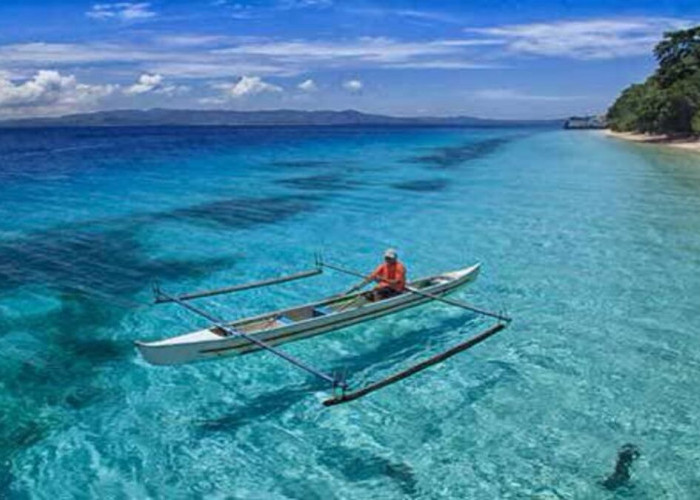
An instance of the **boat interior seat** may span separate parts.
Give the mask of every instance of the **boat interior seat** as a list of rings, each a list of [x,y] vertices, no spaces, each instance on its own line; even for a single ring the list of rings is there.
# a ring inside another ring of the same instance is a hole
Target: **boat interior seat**
[[[327,306],[315,306],[313,312],[315,317],[316,316],[322,316],[326,315],[331,314],[335,311],[334,310]]]
[[[286,326],[287,325],[289,325],[295,323],[295,321],[289,317],[285,315],[279,315],[276,320]]]

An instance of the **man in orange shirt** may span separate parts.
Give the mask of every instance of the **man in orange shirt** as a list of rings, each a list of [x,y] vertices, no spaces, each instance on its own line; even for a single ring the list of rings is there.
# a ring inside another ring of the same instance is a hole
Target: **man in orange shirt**
[[[372,281],[376,281],[377,284],[372,292],[367,292],[365,295],[369,300],[374,301],[386,299],[405,292],[406,278],[406,267],[398,260],[397,251],[391,248],[385,251],[384,256],[384,263],[380,264],[369,276],[359,284],[351,288],[347,294],[362,288]]]

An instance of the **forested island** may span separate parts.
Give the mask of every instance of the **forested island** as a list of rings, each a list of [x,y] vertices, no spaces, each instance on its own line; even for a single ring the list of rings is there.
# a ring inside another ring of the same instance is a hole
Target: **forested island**
[[[466,116],[440,117],[399,117],[364,113],[354,110],[335,111],[275,110],[247,111],[191,109],[156,109],[143,110],[132,109],[124,110],[112,110],[68,115],[56,117],[30,118],[0,121],[0,128],[88,127],[144,127],[189,126],[260,127],[291,126],[377,126],[502,127],[537,126],[550,127],[561,126],[564,120],[509,120],[489,119]]]
[[[654,54],[658,63],[657,69],[644,83],[634,84],[625,89],[606,113],[608,125],[615,132],[630,132],[646,134],[663,134],[671,137],[694,136],[700,135],[700,25],[689,29],[665,33],[663,38],[655,47]]]

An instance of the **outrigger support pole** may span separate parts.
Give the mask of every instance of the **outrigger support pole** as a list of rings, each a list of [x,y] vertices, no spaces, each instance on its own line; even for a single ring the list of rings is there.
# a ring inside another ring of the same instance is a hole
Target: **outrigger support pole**
[[[511,322],[512,318],[504,315],[476,307],[461,301],[433,294],[424,292],[413,287],[406,286],[406,290],[414,294],[418,295],[465,309],[476,313],[494,318],[507,323]],[[366,276],[358,272],[350,270],[337,266],[325,263],[321,261],[317,261],[318,265],[332,269],[342,273],[362,278],[366,278]]]
[[[226,332],[227,336],[233,337],[238,336],[243,338],[263,349],[268,351],[307,372],[330,383],[333,389],[340,388],[344,394],[348,386],[345,381],[339,378],[323,372],[307,364],[295,357],[252,336],[226,325],[225,322],[219,319],[205,311],[186,302],[182,299],[168,294],[162,291],[158,286],[154,288],[158,298],[164,298],[163,302],[174,302],[196,314],[212,322],[214,326]]]
[[[178,299],[183,301],[242,291],[301,279],[317,275],[323,272],[321,267],[317,265],[315,268],[284,276],[262,280],[254,282],[246,283],[223,288],[189,293],[177,296]],[[168,298],[156,295],[155,303],[162,303],[173,302],[173,298]]]
[[[486,316],[490,317],[509,323],[513,320],[511,317],[498,313],[485,310],[455,299],[439,296],[421,291],[411,287],[407,287],[409,292],[429,298],[452,305]]]
[[[431,366],[441,362],[483,341],[508,326],[504,323],[499,322],[490,327],[477,335],[451,348],[395,374],[356,390],[345,392],[323,401],[323,406],[331,406],[349,402],[355,400],[406,378],[426,369]]]

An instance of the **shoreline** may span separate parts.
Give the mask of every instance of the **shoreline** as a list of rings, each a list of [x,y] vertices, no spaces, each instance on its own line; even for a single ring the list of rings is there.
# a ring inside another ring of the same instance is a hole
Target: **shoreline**
[[[605,136],[626,141],[665,146],[677,149],[681,149],[687,151],[692,151],[700,153],[700,139],[696,138],[674,138],[664,134],[658,135],[647,134],[627,132],[615,132],[609,129],[606,129],[602,131]]]

